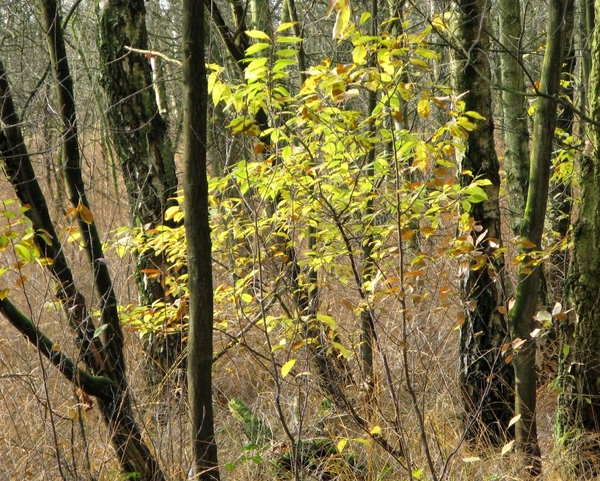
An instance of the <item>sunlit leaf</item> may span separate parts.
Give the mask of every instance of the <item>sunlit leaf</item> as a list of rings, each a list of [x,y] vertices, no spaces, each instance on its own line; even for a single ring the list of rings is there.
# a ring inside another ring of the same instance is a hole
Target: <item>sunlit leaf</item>
[[[382,431],[382,429],[379,425],[375,425],[370,431],[370,434],[375,436],[376,435],[381,435]]]
[[[502,447],[501,454],[503,456],[512,450],[515,443],[515,440],[513,440],[509,442]]]
[[[270,41],[270,37],[264,32],[257,30],[248,30],[244,32],[247,33],[245,34],[252,38],[262,40],[266,40]]]
[[[521,419],[521,414],[518,414],[512,418],[511,419],[509,422],[508,427],[510,427],[516,423]]]
[[[284,378],[288,375],[294,366],[297,360],[295,359],[291,359],[284,364],[281,369],[281,377]]]
[[[93,216],[89,208],[83,204],[79,204],[78,209],[80,218],[86,223],[88,224],[92,224],[93,222]]]

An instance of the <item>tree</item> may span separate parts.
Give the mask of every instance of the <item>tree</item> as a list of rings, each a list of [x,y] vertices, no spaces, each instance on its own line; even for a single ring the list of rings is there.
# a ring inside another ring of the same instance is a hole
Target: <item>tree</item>
[[[540,96],[536,102],[531,150],[529,182],[525,212],[521,226],[521,251],[524,256],[519,268],[519,276],[514,305],[510,312],[510,320],[512,343],[519,342],[518,354],[512,360],[515,372],[515,412],[520,417],[516,424],[516,445],[525,455],[525,463],[532,475],[537,476],[541,474],[540,450],[537,438],[536,409],[537,377],[535,363],[536,344],[531,334],[535,327],[534,317],[536,310],[536,300],[538,296],[541,262],[533,256],[534,251],[541,251],[550,175],[557,106],[556,97],[559,93],[561,69],[556,66],[561,65],[565,39],[564,17],[566,0],[553,2],[549,10],[546,50],[544,56],[539,90]]]
[[[597,301],[600,286],[597,242],[600,223],[598,208],[598,194],[600,190],[600,128],[598,122],[600,118],[600,34],[596,24],[591,41],[591,63],[590,80],[587,92],[591,122],[587,129],[588,143],[580,162],[580,200],[579,217],[574,228],[572,261],[567,281],[566,298],[572,310],[568,319],[563,321],[560,326],[563,338],[559,371],[559,408],[557,416],[557,441],[561,444],[571,445],[577,449],[577,468],[581,476],[597,476],[598,465],[594,457],[598,451],[598,446],[594,439],[600,429],[598,421],[600,412],[600,365],[597,358],[600,347],[600,313]],[[595,19],[600,15],[600,1],[595,1]],[[588,451],[590,456],[581,454]]]
[[[503,130],[504,138],[506,180],[510,213],[509,218],[514,235],[518,235],[521,221],[524,212],[529,171],[529,135],[528,116],[525,98],[523,94],[525,90],[524,74],[522,64],[522,29],[520,0],[500,0],[498,4],[500,40],[502,46],[501,57],[502,97]]]
[[[74,277],[67,261],[31,163],[20,127],[21,123],[14,107],[6,73],[0,63],[0,95],[2,99],[0,143],[1,154],[5,164],[5,173],[22,205],[30,206],[26,215],[30,218],[37,255],[49,260],[46,265],[57,286],[57,297],[63,307],[66,319],[76,334],[81,358],[87,370],[78,369],[76,362],[71,359],[26,316],[6,297],[2,301],[0,308],[4,317],[45,357],[73,384],[98,399],[100,408],[124,473],[136,473],[141,480],[160,481],[165,478],[156,460],[142,438],[133,414],[122,350],[123,340],[119,317],[115,318],[116,304],[105,304],[101,321],[103,328],[98,332],[89,313],[85,297],[76,287]],[[103,301],[114,301],[110,279],[98,259],[102,258],[102,248],[92,253],[90,246],[99,247],[99,243],[91,212],[80,196],[72,198],[75,203],[72,212],[81,230],[87,250],[95,288],[104,294]],[[60,19],[54,3],[49,1],[42,5],[47,21],[49,44],[56,49],[52,55],[56,75],[63,80],[57,87],[67,89],[71,83],[61,38]],[[80,165],[71,163],[65,181],[69,184],[71,192],[77,192]],[[76,118],[72,110],[71,116],[65,117],[65,134],[70,138],[76,131]],[[102,341],[96,334],[103,331]],[[61,112],[70,112],[62,105]]]
[[[204,5],[198,1],[185,0],[183,14],[183,59],[185,96],[184,111],[184,186],[188,208],[185,217],[189,286],[188,391],[191,419],[193,458],[192,475],[201,480],[212,481],[219,480],[217,449],[214,437],[212,396],[213,322],[213,297],[211,239],[208,206],[208,188],[206,150],[207,126],[207,86],[204,42],[205,38]]]
[[[464,407],[466,415],[467,437],[473,441],[487,435],[495,443],[502,443],[508,434],[508,427],[512,414],[511,405],[513,378],[510,367],[505,364],[500,349],[508,341],[508,327],[505,313],[504,270],[504,257],[502,253],[499,200],[500,181],[498,160],[494,142],[494,127],[491,107],[492,101],[490,88],[489,41],[487,21],[489,14],[487,2],[480,0],[467,0],[457,2],[455,26],[456,48],[454,62],[456,92],[463,95],[464,112],[477,112],[481,117],[476,130],[469,133],[464,153],[460,153],[460,175],[462,185],[468,185],[474,177],[484,179],[490,183],[485,188],[487,199],[473,206],[470,214],[474,221],[471,235],[473,239],[485,236],[478,257],[461,271],[461,294],[463,299],[465,320],[461,327],[460,352],[460,375],[464,397]]]
[[[108,113],[111,140],[119,160],[128,198],[133,226],[144,231],[150,230],[164,223],[165,212],[176,192],[177,184],[173,151],[166,124],[157,105],[150,62],[145,53],[148,49],[148,38],[145,19],[146,14],[144,1],[111,0],[102,3],[99,25],[98,49],[100,54],[101,82],[109,104]],[[175,329],[175,333],[167,334],[166,326],[162,333],[150,330],[145,334],[144,343],[150,359],[146,364],[147,375],[151,385],[158,385],[175,364],[183,351],[181,329]],[[165,301],[164,276],[168,266],[165,260],[149,250],[137,255],[136,278],[141,304],[150,306],[154,303]]]

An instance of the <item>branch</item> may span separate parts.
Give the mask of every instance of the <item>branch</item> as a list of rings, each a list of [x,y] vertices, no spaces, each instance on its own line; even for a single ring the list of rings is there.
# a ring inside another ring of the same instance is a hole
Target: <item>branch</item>
[[[59,346],[41,332],[32,321],[7,299],[2,299],[0,303],[0,312],[17,330],[27,338],[29,342],[55,366],[68,380],[87,393],[100,399],[108,402],[112,401],[118,388],[110,379],[102,376],[94,376],[78,368],[74,362],[60,350]]]
[[[182,62],[176,59],[171,58],[166,55],[162,53],[157,51],[141,49],[125,46],[125,50],[136,53],[140,53],[145,55],[147,57],[160,57],[168,62],[173,63],[179,66],[182,66]]]

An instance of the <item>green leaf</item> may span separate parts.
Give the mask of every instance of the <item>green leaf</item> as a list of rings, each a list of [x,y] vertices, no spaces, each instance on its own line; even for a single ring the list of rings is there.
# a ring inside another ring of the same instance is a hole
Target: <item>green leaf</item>
[[[484,201],[488,199],[487,195],[483,189],[477,185],[471,184],[464,189],[464,193],[466,194],[467,201],[471,203],[478,203]]]
[[[279,43],[299,43],[303,41],[304,40],[300,37],[292,36],[279,36],[281,37],[277,37],[276,42]]]
[[[284,378],[288,375],[294,366],[297,360],[295,359],[291,359],[284,364],[281,369],[281,377]]]
[[[253,296],[248,293],[242,293],[240,296],[241,300],[246,303],[250,303],[254,300]]]
[[[363,12],[361,15],[360,21],[360,25],[362,25],[368,21],[372,16],[371,13],[367,12]]]
[[[95,329],[93,336],[94,339],[99,337],[101,333],[107,329],[108,328],[108,324],[104,324]]]
[[[32,258],[32,254],[30,250],[28,248],[21,244],[16,244],[15,246],[15,250],[18,258],[25,262],[25,263],[30,262]]]

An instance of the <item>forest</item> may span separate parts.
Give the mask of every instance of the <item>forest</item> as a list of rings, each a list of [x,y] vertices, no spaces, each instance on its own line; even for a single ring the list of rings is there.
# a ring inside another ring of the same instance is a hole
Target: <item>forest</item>
[[[0,4],[0,441],[1,479],[122,481],[221,480],[587,480],[600,478],[600,25],[600,0],[182,0],[36,0],[3,0]]]

